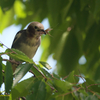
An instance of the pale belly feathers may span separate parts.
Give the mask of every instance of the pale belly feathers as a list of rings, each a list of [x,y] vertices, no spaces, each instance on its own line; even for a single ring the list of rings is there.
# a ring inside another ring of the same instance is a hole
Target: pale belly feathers
[[[22,43],[19,49],[21,51],[24,53],[31,59],[33,58],[37,50],[39,45],[33,46],[26,45],[25,43]]]

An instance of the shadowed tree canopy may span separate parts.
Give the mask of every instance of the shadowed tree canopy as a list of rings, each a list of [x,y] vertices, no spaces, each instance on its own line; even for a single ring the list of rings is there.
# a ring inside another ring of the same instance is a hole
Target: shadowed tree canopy
[[[76,74],[79,74],[78,68],[83,75],[96,81],[100,81],[100,0],[0,0],[0,34],[7,27],[13,24],[17,25],[21,24],[22,25],[22,29],[29,23],[33,21],[36,21],[41,22],[46,18],[48,18],[50,26],[53,30],[49,32],[52,36],[52,37],[48,35],[43,38],[41,46],[42,46],[43,50],[43,52],[41,58],[42,61],[46,61],[48,57],[52,54],[54,59],[57,60],[57,65],[56,69],[59,75],[63,77],[67,75],[74,70]],[[82,56],[85,56],[86,62],[86,63],[83,64],[79,64],[79,60]]]

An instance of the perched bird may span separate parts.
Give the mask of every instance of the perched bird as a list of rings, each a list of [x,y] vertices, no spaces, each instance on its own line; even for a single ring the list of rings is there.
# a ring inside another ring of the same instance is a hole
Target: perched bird
[[[29,24],[27,28],[28,29],[22,30],[18,32],[17,33],[14,40],[11,48],[14,48],[19,50],[26,54],[31,60],[34,56],[41,42],[41,36],[42,34],[46,34],[46,32],[45,32],[43,24],[42,24],[38,22],[33,22]],[[17,66],[16,64],[12,64],[13,72],[14,72]]]

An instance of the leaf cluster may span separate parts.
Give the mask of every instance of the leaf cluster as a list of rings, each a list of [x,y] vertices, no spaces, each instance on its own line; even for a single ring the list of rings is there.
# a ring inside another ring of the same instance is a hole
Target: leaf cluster
[[[48,63],[41,61],[40,60],[40,64],[36,64],[24,54],[22,52],[15,49],[8,49],[4,52],[0,53],[0,55],[3,55],[5,54],[12,58],[18,60],[16,61],[21,61],[25,62],[23,65],[23,63],[19,65],[16,69],[14,73],[13,74],[11,62],[12,63],[15,63],[15,61],[11,60],[4,59],[0,56],[0,87],[4,82],[5,86],[5,90],[3,91],[1,91],[0,100],[15,100],[19,98],[23,100],[45,100],[82,100],[85,98],[88,100],[90,99],[87,98],[95,98],[90,100],[94,100],[100,99],[100,88],[99,86],[100,84],[96,83],[88,78],[84,78],[81,76],[75,75],[74,71],[73,71],[67,76],[63,78],[58,75],[54,74],[50,74],[45,68],[46,68],[49,70],[51,68]],[[32,73],[33,75],[33,77],[27,79],[22,81],[20,81],[23,77],[28,71]],[[79,78],[85,79],[85,80],[81,85],[79,82]],[[3,61],[6,61],[6,65],[3,64]],[[40,65],[41,63],[42,67]]]

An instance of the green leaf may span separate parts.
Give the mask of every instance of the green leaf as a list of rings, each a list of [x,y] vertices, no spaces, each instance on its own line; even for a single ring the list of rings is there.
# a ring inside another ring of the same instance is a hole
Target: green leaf
[[[49,70],[52,68],[47,62],[39,61],[39,63],[40,63],[46,68]]]
[[[0,55],[0,87],[1,87],[3,80],[2,69],[2,57]]]
[[[98,65],[96,71],[95,76],[95,80],[100,79],[100,71],[99,73],[100,69],[100,65]]]
[[[60,35],[60,40],[56,42],[58,42],[57,46],[55,50],[56,50],[55,53],[54,58],[58,60],[59,60],[62,54],[64,47],[64,46],[66,42],[67,37],[69,33],[68,32],[64,32],[62,35],[61,37]]]
[[[86,97],[85,100],[99,100],[99,98],[95,95],[90,95]]]
[[[4,70],[5,72],[6,64],[5,66],[2,62],[2,70]]]
[[[15,0],[15,5],[14,5],[16,16],[20,18],[26,18],[26,14],[24,10],[25,10],[25,6],[21,1],[17,0],[16,2]]]
[[[78,91],[83,94],[85,95],[83,96],[88,96],[88,92],[87,94],[86,90],[82,89],[79,89]]]
[[[0,25],[0,32],[1,34],[3,30],[7,27],[11,25],[12,25],[14,20],[13,21],[14,17],[13,18],[14,14],[13,9],[11,9],[7,11],[4,13],[2,11],[0,7],[0,23],[3,23],[1,24]],[[0,0],[0,1],[1,1],[2,0]]]
[[[13,88],[11,92],[12,96],[12,100],[14,100],[16,98],[28,95],[29,93],[29,91],[36,80],[37,79],[32,77],[30,78],[25,80],[19,83]]]
[[[32,59],[28,59],[30,58],[28,57],[22,52],[16,49],[10,49],[12,50],[8,49],[4,52],[9,54],[6,55],[8,55],[12,58],[16,60],[19,60],[27,62],[33,63],[33,60]],[[13,52],[13,53],[12,54],[12,52]]]
[[[100,24],[100,22],[98,25],[96,23],[92,24],[92,25],[88,31],[86,37],[84,41],[83,49],[86,56],[87,57],[91,57],[93,55],[97,52],[98,52],[98,48],[100,44],[100,38],[99,40],[100,34],[99,35],[100,31],[100,28],[99,30]],[[97,26],[96,27],[96,25],[97,25]]]
[[[60,94],[60,97],[59,94],[56,98],[56,100],[74,100],[73,96],[71,95],[73,94],[68,94],[66,95]]]
[[[87,6],[90,1],[91,0],[80,0],[81,8],[82,11],[85,7],[86,6]]]
[[[64,92],[68,92],[70,88],[71,89],[73,85],[73,84],[69,82],[61,80],[58,80],[54,79],[53,82],[54,85],[57,90],[62,90]]]
[[[31,69],[35,75],[38,79],[43,79],[44,77],[44,73],[43,75],[39,69],[38,70],[38,65],[37,67],[34,63],[33,66]]]
[[[59,62],[57,63],[58,69],[58,74],[61,76],[69,75],[67,74],[70,73],[72,70],[73,72],[73,70],[78,64],[78,62],[80,54],[80,46],[78,40],[80,37],[76,37],[78,36],[76,34],[78,33],[75,34],[74,30],[72,30],[68,35],[64,33],[62,36],[62,41],[65,41],[63,49],[61,52],[61,54],[59,58]],[[56,51],[59,53],[59,51],[60,47],[61,48],[59,44],[58,42],[59,49],[57,47]],[[55,51],[55,57],[58,56]],[[64,36],[66,36],[66,40],[65,38]],[[64,38],[65,40],[63,40]]]
[[[52,90],[50,86],[47,84],[46,85],[46,89],[45,87],[46,91],[46,99],[44,100],[52,100],[50,98],[52,94]]]
[[[3,47],[3,44],[1,43],[0,42],[0,47],[4,48]]]
[[[75,100],[79,100],[79,97],[74,93],[73,92],[73,96]]]
[[[57,3],[57,0],[54,1],[56,2],[51,1],[53,0],[48,0],[47,2],[48,6],[48,10],[49,10],[51,14],[50,17],[52,19],[56,19],[52,21],[54,21],[54,23],[58,23],[57,22],[59,18],[60,17],[58,12],[60,11],[60,7],[58,6],[60,6],[60,2],[58,1]],[[58,15],[58,18],[55,17]],[[51,6],[52,6],[52,7],[51,8]],[[54,11],[54,9],[55,9],[55,10]],[[54,15],[54,16],[53,17],[53,15]]]
[[[0,95],[0,100],[9,100],[9,95]]]
[[[53,78],[51,74],[43,68],[40,68],[40,69],[45,76],[52,79]]]
[[[5,1],[0,1],[0,5],[3,11],[7,11],[9,9],[13,6],[15,0],[6,1],[4,0]]]
[[[34,85],[33,84],[31,91],[32,89],[32,93],[25,98],[28,100],[34,100],[32,99],[37,100],[45,100],[46,96],[46,88],[45,90],[46,86],[44,82],[39,80],[40,81],[35,82]]]
[[[64,4],[65,6],[61,13],[62,13],[62,20],[64,20],[65,19],[67,14],[68,14],[69,11],[71,6],[72,6],[73,0],[67,1],[66,0],[63,2],[63,6]]]
[[[100,93],[100,89],[99,85],[96,84],[98,83],[94,83],[96,82],[88,78],[85,78],[86,82],[81,85],[85,87],[85,88],[88,87],[88,89],[89,89],[96,92]]]
[[[19,81],[30,69],[33,66],[33,64],[26,63],[26,64],[21,64],[21,65],[19,65],[18,69],[16,69],[17,71],[15,71],[16,72],[15,79],[13,83],[13,88]],[[21,69],[19,69],[19,67],[21,67]],[[18,69],[19,69],[19,70]]]
[[[75,83],[74,75],[74,71],[72,71],[65,80],[72,83]]]
[[[98,13],[99,15],[100,13],[100,9],[99,4],[100,6],[100,0],[96,0],[95,3],[94,16],[96,19],[98,19]],[[97,18],[96,18],[96,17],[97,17]]]
[[[4,76],[5,80],[5,92],[8,93],[10,92],[12,86],[13,80],[13,73],[11,63],[7,61],[6,65],[5,74],[5,78]]]
[[[54,73],[53,74],[53,78],[59,79],[60,81],[61,77],[60,76]]]

